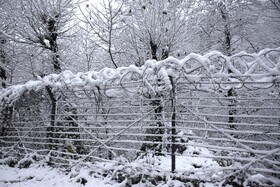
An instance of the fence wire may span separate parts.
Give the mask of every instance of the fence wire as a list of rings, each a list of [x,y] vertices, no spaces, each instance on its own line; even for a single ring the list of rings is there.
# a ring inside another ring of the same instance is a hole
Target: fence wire
[[[280,49],[262,51],[257,55],[239,54],[228,58],[217,52],[202,56],[191,54],[181,61],[171,58],[157,64],[147,63],[139,69],[135,67],[123,68],[119,70],[105,69],[99,73],[95,72],[74,75],[68,72],[57,75],[51,75],[41,80],[14,87],[1,91],[0,98],[1,119],[0,154],[1,158],[24,158],[28,155],[36,153],[47,160],[49,164],[70,168],[82,162],[109,161],[122,156],[131,162],[145,155],[172,157],[171,171],[176,171],[175,164],[176,159],[183,159],[196,158],[200,159],[207,158],[218,163],[219,167],[209,168],[193,165],[193,172],[199,172],[208,170],[215,171],[219,170],[235,172],[239,170],[252,174],[258,172],[273,176],[280,176],[280,100],[279,77],[279,63],[275,58],[280,53]],[[98,75],[104,75],[102,81],[98,79]]]
[[[181,83],[176,85],[176,95],[172,98],[169,92],[157,97],[147,97],[140,95],[131,98],[126,96],[116,98],[93,94],[91,89],[70,90],[56,91],[57,101],[55,117],[55,123],[50,132],[51,120],[50,102],[45,93],[35,95],[27,95],[14,104],[12,122],[0,136],[2,157],[13,156],[22,158],[27,155],[35,152],[40,155],[47,156],[51,164],[68,167],[82,161],[111,160],[121,155],[132,161],[139,156],[151,151],[156,155],[184,155],[191,147],[207,149],[212,154],[205,154],[194,152],[187,156],[202,158],[210,158],[217,161],[223,170],[231,170],[234,161],[245,165],[256,159],[250,166],[248,172],[262,172],[280,175],[280,153],[279,148],[280,138],[280,101],[278,84],[266,89],[249,90],[245,88],[236,90],[236,94],[230,97],[224,91],[213,93],[197,90],[182,90]],[[176,150],[173,154],[171,148],[175,144]],[[175,106],[170,105],[172,100],[176,100]],[[175,111],[176,119],[171,119]],[[177,126],[172,128],[172,122]],[[172,134],[174,128],[176,132]],[[176,110],[172,110],[174,106]]]

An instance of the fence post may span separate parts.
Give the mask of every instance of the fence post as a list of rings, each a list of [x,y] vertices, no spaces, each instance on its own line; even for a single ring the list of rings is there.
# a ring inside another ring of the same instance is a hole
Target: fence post
[[[171,152],[172,150],[171,159],[171,171],[174,172],[175,172],[176,166],[176,154],[175,156],[176,150],[176,136],[175,138],[176,132],[176,106],[175,89],[175,85],[172,77],[170,75],[169,77],[172,87],[171,92],[170,90],[171,101],[172,115],[171,120],[172,122],[171,127],[172,125],[171,134]]]

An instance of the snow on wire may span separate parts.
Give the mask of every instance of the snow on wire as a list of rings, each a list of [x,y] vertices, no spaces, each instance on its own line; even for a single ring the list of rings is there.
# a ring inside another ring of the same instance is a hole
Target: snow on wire
[[[80,89],[89,89],[95,87],[101,90],[102,94],[111,97],[118,97],[119,92],[110,86],[116,85],[121,86],[126,92],[124,84],[139,83],[130,93],[134,94],[142,91],[145,86],[145,91],[157,93],[172,88],[170,77],[172,77],[179,82],[186,85],[191,89],[201,90],[213,92],[220,89],[227,90],[234,88],[238,89],[244,86],[249,89],[267,88],[280,83],[280,47],[273,49],[266,49],[262,50],[258,53],[250,54],[243,52],[228,57],[217,51],[213,51],[203,55],[191,53],[181,60],[171,57],[161,61],[150,60],[146,61],[144,65],[140,67],[133,65],[126,67],[120,67],[116,69],[106,68],[99,71],[90,71],[82,74],[82,72],[75,74],[68,70],[58,74],[51,74],[42,78],[38,76],[38,80],[33,80],[21,85],[14,85],[0,91],[0,105],[7,103],[11,103],[21,96],[24,92],[33,90],[38,91],[48,86],[53,90],[62,90],[66,88],[71,90]],[[160,80],[161,84],[156,83]]]

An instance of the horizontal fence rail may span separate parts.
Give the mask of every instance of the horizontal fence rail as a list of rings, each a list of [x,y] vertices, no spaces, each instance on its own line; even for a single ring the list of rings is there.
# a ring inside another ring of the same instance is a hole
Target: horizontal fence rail
[[[13,124],[5,132],[5,136],[1,136],[2,153],[15,149],[9,153],[15,152],[23,157],[28,153],[35,152],[43,155],[48,153],[52,162],[61,165],[69,165],[70,161],[74,162],[80,158],[109,160],[118,155],[125,155],[129,158],[134,158],[146,152],[143,146],[151,147],[155,146],[153,152],[160,155],[171,155],[171,145],[177,145],[176,155],[184,154],[184,150],[191,146],[205,148],[213,153],[212,155],[202,155],[191,154],[191,156],[242,162],[247,162],[259,155],[267,155],[272,150],[279,149],[280,137],[279,125],[280,121],[280,99],[278,95],[268,97],[270,89],[265,97],[247,97],[248,93],[257,94],[259,90],[240,90],[236,97],[227,98],[221,95],[215,95],[195,90],[184,92],[177,90],[176,103],[176,134],[171,135],[172,112],[170,104],[170,97],[155,99],[127,99],[105,98],[100,101],[104,103],[97,104],[85,95],[78,98],[70,91],[64,91],[65,98],[57,102],[55,127],[51,131],[47,130],[51,124],[50,118],[46,118],[48,110],[39,113],[34,112],[27,115],[22,111],[27,108],[18,106],[13,117]],[[277,168],[280,167],[279,151],[260,161],[263,165],[267,164]],[[152,102],[158,100],[163,110],[155,113],[156,107]],[[236,100],[236,105],[230,106],[228,100]],[[88,157],[87,155],[91,149],[98,149]],[[265,172],[280,173],[276,170],[270,169]],[[234,122],[229,122],[229,117],[235,118]],[[229,114],[229,110],[234,110],[234,114]],[[116,136],[108,143],[108,138]],[[39,107],[30,105],[30,109]],[[175,137],[175,143],[170,140]],[[161,149],[155,149],[157,145]],[[17,149],[21,151],[13,151]]]

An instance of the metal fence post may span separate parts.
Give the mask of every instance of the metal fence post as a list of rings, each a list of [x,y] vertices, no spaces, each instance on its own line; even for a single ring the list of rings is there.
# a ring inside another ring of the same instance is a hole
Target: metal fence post
[[[175,85],[172,77],[170,75],[169,77],[172,87],[170,94],[171,98],[172,115],[171,118],[172,123],[171,126],[172,126],[171,133],[172,137],[171,138],[171,149],[172,153],[171,158],[171,171],[174,172],[175,172],[176,166],[176,154],[175,156],[176,150],[176,136],[175,138],[176,132],[176,109],[175,104],[176,106],[175,91]]]

